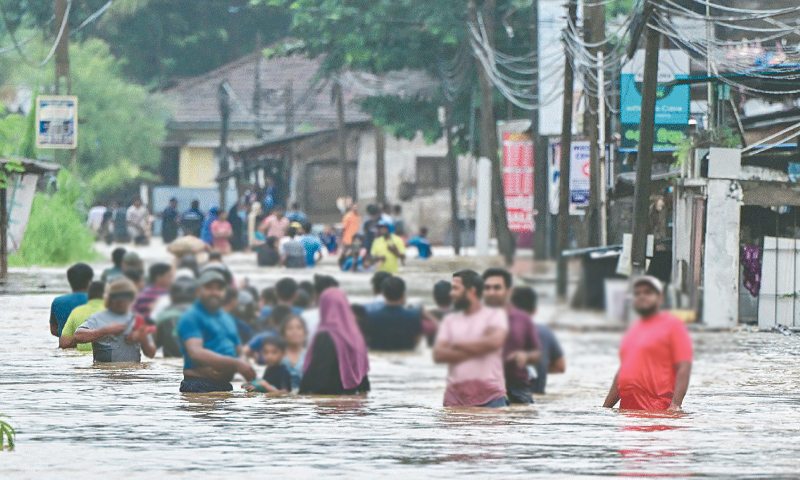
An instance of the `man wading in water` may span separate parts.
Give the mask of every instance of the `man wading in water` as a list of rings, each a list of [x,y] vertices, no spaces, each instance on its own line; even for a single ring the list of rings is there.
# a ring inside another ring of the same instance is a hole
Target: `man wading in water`
[[[620,409],[659,411],[681,411],[681,406],[689,384],[692,360],[692,343],[686,327],[681,321],[669,313],[660,311],[663,301],[663,287],[660,281],[653,277],[641,277],[634,282],[634,294],[633,307],[642,318],[631,326],[623,338],[620,349],[620,367],[603,406],[612,409],[620,400]]]
[[[221,309],[225,294],[227,283],[223,275],[216,270],[206,270],[198,280],[198,300],[179,320],[177,329],[185,362],[184,369],[184,379],[181,384],[180,391],[186,393],[202,393],[233,390],[230,382],[236,373],[241,374],[248,383],[256,378],[255,371],[248,361],[239,358],[241,344],[235,323],[231,316]]]

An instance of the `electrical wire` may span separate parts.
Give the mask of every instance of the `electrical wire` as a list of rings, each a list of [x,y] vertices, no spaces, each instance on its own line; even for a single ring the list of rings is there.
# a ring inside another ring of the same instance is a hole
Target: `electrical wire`
[[[22,45],[18,42],[15,35],[8,26],[6,13],[1,4],[0,5],[0,19],[2,22],[4,28],[12,40],[14,48],[25,63],[32,67],[39,68],[47,64],[55,53],[64,33],[69,17],[72,5],[72,0],[68,0],[64,15],[55,41],[50,51],[43,61],[38,63],[34,62],[26,55],[22,49]]]

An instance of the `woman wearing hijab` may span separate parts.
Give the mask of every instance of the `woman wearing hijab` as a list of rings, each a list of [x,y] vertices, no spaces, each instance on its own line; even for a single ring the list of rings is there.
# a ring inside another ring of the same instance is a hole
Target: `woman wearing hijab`
[[[239,202],[232,206],[229,211],[228,220],[232,228],[233,234],[230,240],[231,246],[233,251],[242,251],[246,246],[245,240],[246,216],[243,203]]]
[[[213,245],[213,237],[211,233],[211,224],[218,219],[219,207],[212,207],[209,211],[208,215],[204,218],[201,229],[200,233],[200,237],[206,244]]]
[[[328,288],[320,298],[320,322],[306,355],[303,377],[299,389],[299,394],[336,395],[353,395],[366,394],[370,389],[368,377],[369,364],[366,345],[345,293],[337,288]]]

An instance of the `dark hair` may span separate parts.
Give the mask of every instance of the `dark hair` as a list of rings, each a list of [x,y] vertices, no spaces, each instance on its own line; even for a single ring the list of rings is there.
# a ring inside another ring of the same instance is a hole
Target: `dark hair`
[[[263,350],[266,346],[270,345],[275,347],[284,352],[286,349],[286,345],[284,340],[280,336],[274,335],[269,335],[264,337],[261,343],[261,349]]]
[[[422,237],[426,237],[428,234],[428,228],[426,227],[421,227],[419,231],[419,235]]]
[[[465,289],[475,288],[476,295],[480,299],[482,295],[484,283],[483,278],[475,270],[462,270],[453,274],[453,278],[459,278],[461,279]]]
[[[163,263],[157,263],[150,266],[148,271],[149,277],[150,282],[153,283],[160,277],[170,272],[172,268],[169,264]]]
[[[198,268],[198,263],[196,257],[192,254],[183,255],[177,265],[177,269],[187,269],[193,272],[194,275],[197,276]]]
[[[298,289],[293,305],[296,307],[304,310],[309,308],[311,301],[311,297],[306,291],[302,289]]]
[[[392,274],[384,271],[379,271],[374,274],[371,279],[371,283],[372,287],[374,293],[380,293],[382,290],[382,285],[385,280],[392,277]]]
[[[310,234],[313,228],[311,223],[309,222],[307,222],[303,224],[303,230],[306,234]]]
[[[298,231],[296,227],[292,226],[290,226],[287,231],[287,236],[291,238],[295,237],[297,235]]]
[[[326,290],[330,288],[335,288],[339,286],[338,281],[334,277],[327,275],[322,275],[316,274],[314,277],[314,291],[317,296],[319,296]]]
[[[191,208],[194,209],[199,209],[199,201],[197,200],[193,200],[191,203]]]
[[[123,271],[123,275],[135,284],[138,284],[142,280],[143,276],[143,272],[139,270],[135,269],[126,269]]]
[[[537,308],[538,296],[536,292],[533,288],[526,286],[522,287],[516,287],[513,291],[510,299],[513,306],[528,313],[533,313]]]
[[[294,210],[299,210],[300,208],[300,204],[298,202],[294,202],[291,204],[291,208]]]
[[[105,288],[106,284],[100,281],[93,281],[90,285],[88,289],[88,300],[101,299],[104,297]]]
[[[379,207],[373,204],[367,206],[367,213],[372,216],[376,215],[380,213],[380,211]]]
[[[305,321],[298,315],[291,315],[286,317],[280,325],[279,330],[280,336],[285,339],[285,335],[286,329],[291,321],[296,319],[299,320],[303,328],[306,333],[306,336],[308,336],[308,328]]]
[[[309,297],[313,295],[314,293],[314,285],[311,281],[307,280],[302,280],[304,281],[299,282],[298,286],[299,290],[305,291],[309,296]]]
[[[351,305],[351,309],[355,317],[357,323],[364,339],[368,342],[369,329],[367,328],[368,312],[364,306],[356,304]]]
[[[283,322],[287,318],[294,315],[292,308],[284,305],[278,305],[273,308],[269,317],[268,322],[271,326],[277,329]]]
[[[508,270],[501,268],[490,268],[485,270],[482,277],[484,281],[491,277],[499,276],[503,278],[504,284],[506,288],[512,287],[513,282],[513,278],[511,274]]]
[[[275,249],[278,238],[274,236],[271,236],[266,238],[265,242],[268,247],[271,248]]]
[[[193,302],[196,298],[197,290],[197,282],[193,279],[183,277],[185,278],[180,278],[173,283],[170,288],[170,299],[173,305]]]
[[[225,290],[225,294],[223,302],[226,305],[235,299],[239,300],[238,299],[238,290],[235,288],[231,286],[227,286]]]
[[[276,283],[275,288],[276,295],[278,300],[285,301],[291,301],[296,294],[298,289],[298,285],[296,281],[292,278],[287,277],[280,280]]]
[[[449,307],[452,303],[452,299],[450,295],[452,285],[451,282],[445,281],[443,280],[436,283],[433,288],[433,297],[438,307],[439,306],[445,306]]]
[[[77,263],[69,268],[67,271],[67,278],[71,288],[74,291],[82,291],[87,289],[92,280],[94,273],[92,268],[88,265],[84,263]]]
[[[123,258],[127,252],[126,248],[118,247],[113,250],[111,256],[112,261],[114,265],[118,268],[122,265]]]
[[[388,302],[395,302],[401,300],[406,292],[406,285],[403,279],[397,276],[393,276],[383,281],[381,286],[383,295]]]
[[[398,204],[393,206],[393,211],[396,213],[401,213],[402,211],[402,206]]]
[[[260,295],[262,301],[266,303],[273,304],[277,303],[277,299],[274,287],[263,288]]]
[[[218,251],[215,250],[215,251],[210,252],[208,256],[209,261],[214,260],[222,260],[222,254]]]

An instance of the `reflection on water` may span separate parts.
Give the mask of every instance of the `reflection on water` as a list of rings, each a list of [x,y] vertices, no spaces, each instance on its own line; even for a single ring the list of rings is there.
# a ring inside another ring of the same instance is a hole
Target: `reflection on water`
[[[0,315],[6,334],[0,348],[0,414],[9,415],[18,432],[17,451],[0,454],[2,478],[110,478],[143,479],[179,477],[248,478],[280,473],[290,478],[336,477],[359,478],[414,478],[570,478],[578,475],[609,476],[797,477],[800,473],[800,445],[795,436],[800,427],[800,368],[795,361],[800,353],[800,338],[766,334],[694,334],[697,357],[684,414],[645,414],[600,408],[617,365],[616,349],[621,334],[558,332],[567,355],[568,374],[550,377],[549,396],[537,398],[537,405],[497,410],[441,408],[446,369],[432,364],[429,351],[411,355],[372,355],[370,378],[374,390],[366,397],[342,398],[246,394],[235,381],[234,392],[208,395],[180,394],[181,360],[159,358],[141,365],[92,366],[91,355],[58,350],[47,328],[47,307],[53,296],[4,297],[9,306]]]

